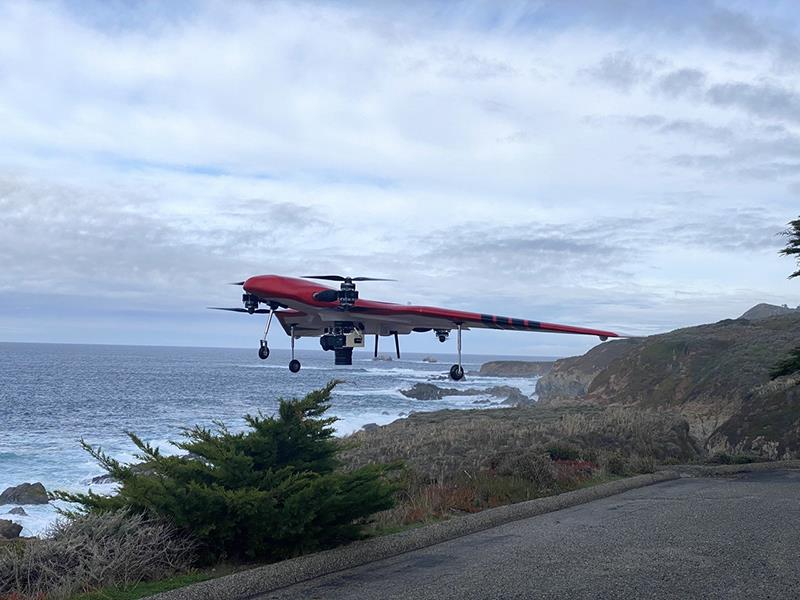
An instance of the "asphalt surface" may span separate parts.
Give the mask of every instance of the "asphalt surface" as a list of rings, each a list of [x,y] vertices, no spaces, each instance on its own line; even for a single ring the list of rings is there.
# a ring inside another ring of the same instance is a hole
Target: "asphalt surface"
[[[255,598],[266,599],[383,599],[638,598],[771,598],[800,598],[800,470],[741,474],[724,478],[680,479],[646,487],[563,510],[515,522],[408,553],[296,584]]]

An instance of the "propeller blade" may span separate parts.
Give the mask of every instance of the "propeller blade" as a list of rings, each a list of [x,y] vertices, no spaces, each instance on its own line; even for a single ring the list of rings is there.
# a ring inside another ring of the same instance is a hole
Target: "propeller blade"
[[[395,279],[379,278],[363,277],[355,277],[350,280],[355,281],[398,281]]]
[[[229,285],[242,286],[245,284],[245,281],[241,281],[239,282],[233,282],[229,283]]]
[[[230,307],[207,307],[207,309],[216,310],[244,313],[250,313],[247,309],[239,307],[234,308]],[[271,311],[268,309],[257,309],[252,312],[255,314],[267,314]]]
[[[302,276],[303,278],[312,279],[335,281],[341,281],[343,282],[349,279],[349,280],[354,282],[359,281],[398,281],[394,279],[377,278],[367,277],[354,277],[350,278],[337,275],[318,275],[316,276]]]
[[[302,276],[303,278],[312,279],[326,280],[335,281],[345,281],[346,278],[338,275],[319,275],[317,276]]]

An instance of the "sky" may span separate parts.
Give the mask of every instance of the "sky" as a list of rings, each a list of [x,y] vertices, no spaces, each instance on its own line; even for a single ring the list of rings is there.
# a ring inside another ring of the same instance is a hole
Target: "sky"
[[[239,306],[240,290],[225,284],[259,274],[302,275],[319,272],[394,278],[360,285],[363,298],[455,308],[646,335],[737,316],[756,303],[800,304],[800,283],[786,279],[796,266],[777,254],[786,241],[779,234],[800,212],[800,16],[795,2],[425,2],[0,2],[0,341],[18,341],[257,347],[263,317],[206,311],[206,306]],[[561,356],[582,353],[597,339],[521,332],[471,331],[465,337],[465,353]],[[409,351],[454,351],[418,333],[402,343]],[[272,347],[289,347],[286,336],[273,335]],[[318,348],[316,340],[302,340],[301,347]]]

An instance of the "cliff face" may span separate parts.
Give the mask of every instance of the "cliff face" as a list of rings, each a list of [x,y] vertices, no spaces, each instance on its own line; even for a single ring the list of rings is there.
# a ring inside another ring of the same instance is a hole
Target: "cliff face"
[[[606,342],[595,347],[582,356],[557,360],[549,371],[537,383],[536,392],[539,397],[539,402],[545,405],[560,405],[572,403],[580,399],[587,393],[589,386],[598,374],[609,366],[612,362],[625,355],[631,350],[642,343],[642,339],[625,339]]]
[[[737,319],[689,328],[627,342],[612,349],[618,342],[602,344],[583,357],[558,361],[550,373],[541,379],[537,391],[542,402],[556,405],[571,402],[586,402],[604,405],[620,405],[679,412],[689,420],[693,435],[709,445],[718,446],[731,436],[731,446],[756,438],[755,428],[762,414],[780,405],[791,413],[789,396],[794,393],[788,388],[765,393],[757,390],[769,382],[769,370],[800,341],[800,311],[791,311],[787,314],[755,320]],[[769,434],[773,440],[788,434],[793,425],[783,417],[773,421]]]

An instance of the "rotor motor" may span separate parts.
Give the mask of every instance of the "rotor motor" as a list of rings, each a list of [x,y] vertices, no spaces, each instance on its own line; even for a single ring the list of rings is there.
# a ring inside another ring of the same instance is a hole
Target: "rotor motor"
[[[259,303],[259,299],[256,295],[248,293],[244,293],[242,296],[242,301],[245,307],[250,314],[252,314],[258,309]]]

